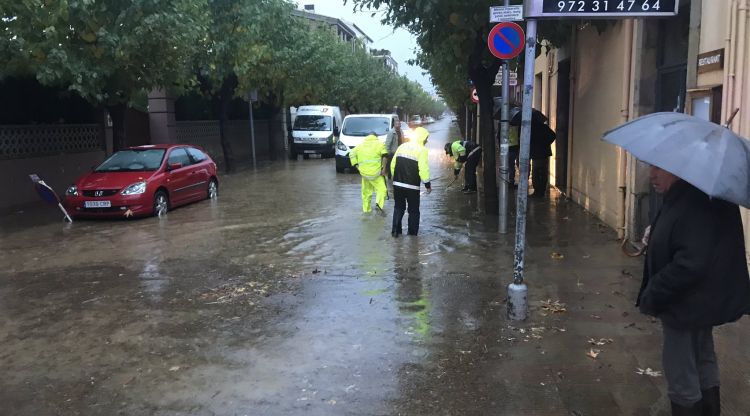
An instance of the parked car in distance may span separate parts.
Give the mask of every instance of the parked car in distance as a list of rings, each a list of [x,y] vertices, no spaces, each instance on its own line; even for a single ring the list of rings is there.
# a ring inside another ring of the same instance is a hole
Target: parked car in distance
[[[420,115],[415,115],[413,116],[412,116],[409,122],[409,124],[415,127],[418,127],[422,125],[422,119]]]
[[[426,117],[424,122],[426,123],[424,124],[427,124],[435,122],[435,119],[433,117],[429,116],[427,117]]]
[[[340,136],[336,146],[336,152],[335,156],[336,164],[336,171],[340,173],[352,168],[349,157],[349,151],[364,141],[364,138],[373,131],[381,141],[385,142],[388,133],[395,130],[396,123],[399,122],[397,114],[352,114],[345,117],[343,122]]]
[[[309,155],[320,155],[326,157],[334,157],[334,148],[342,122],[340,108],[336,106],[318,105],[308,105],[306,106],[301,106],[297,109],[295,118],[292,129],[292,141],[290,152],[290,157],[295,160],[298,154]]]
[[[203,199],[215,199],[218,195],[218,181],[216,164],[205,152],[195,146],[172,144],[140,146],[124,149],[113,154],[91,172],[84,175],[66,190],[63,204],[72,217],[137,217],[153,215],[162,216],[175,207]]]

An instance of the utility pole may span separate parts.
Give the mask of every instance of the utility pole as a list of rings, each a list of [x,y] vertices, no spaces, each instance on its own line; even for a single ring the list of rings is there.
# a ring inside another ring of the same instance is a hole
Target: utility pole
[[[526,216],[527,212],[529,163],[531,128],[534,68],[536,45],[537,19],[527,19],[524,71],[524,88],[520,142],[520,175],[517,196],[516,221],[516,232],[514,256],[514,281],[508,287],[508,317],[512,320],[525,320],[528,314],[527,296],[528,290],[523,277],[524,267]]]
[[[501,118],[500,163],[499,169],[500,171],[500,178],[498,195],[499,207],[499,232],[505,235],[508,231],[507,221],[508,217],[508,195],[509,177],[508,154],[509,142],[508,138],[509,122],[509,60],[505,60],[502,69],[502,103]],[[504,0],[504,6],[509,6],[509,0]]]

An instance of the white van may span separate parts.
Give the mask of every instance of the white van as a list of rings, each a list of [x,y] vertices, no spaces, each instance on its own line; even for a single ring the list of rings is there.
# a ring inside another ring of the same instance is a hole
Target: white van
[[[297,109],[292,130],[292,142],[290,150],[290,157],[296,159],[298,154],[308,155],[315,154],[330,157],[334,156],[334,148],[342,123],[341,113],[339,107],[322,105],[312,105],[308,106],[301,106]]]
[[[371,133],[374,132],[381,141],[385,142],[388,133],[395,130],[396,123],[400,123],[397,114],[357,114],[346,116],[343,122],[341,133],[336,144],[335,156],[336,162],[336,171],[340,173],[352,168],[349,157],[350,150],[363,142],[365,137]]]

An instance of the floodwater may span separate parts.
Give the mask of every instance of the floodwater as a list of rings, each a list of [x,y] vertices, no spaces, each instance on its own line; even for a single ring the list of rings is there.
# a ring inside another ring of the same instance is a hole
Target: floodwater
[[[172,210],[165,218],[113,221],[80,221],[68,225],[48,220],[58,214],[15,214],[0,220],[0,415],[662,415],[667,408],[663,378],[635,374],[638,367],[660,369],[658,326],[631,307],[639,280],[640,261],[622,256],[614,233],[574,204],[555,195],[551,201],[530,200],[527,261],[531,318],[523,324],[505,319],[505,287],[512,279],[513,235],[498,235],[496,218],[480,213],[477,197],[459,193],[460,183],[445,189],[452,178],[450,163],[441,150],[446,140],[457,136],[446,118],[430,126],[430,162],[434,191],[422,197],[420,235],[390,237],[392,201],[386,201],[386,217],[361,212],[359,175],[335,173],[333,160],[280,161],[220,178],[220,198]],[[748,347],[747,324],[720,333],[716,348],[729,366],[743,362]],[[748,380],[739,371],[727,372],[725,383],[739,393],[725,405],[725,415],[748,406]],[[602,346],[589,346],[588,338],[613,340]],[[603,351],[597,360],[585,355],[592,347]],[[558,300],[568,305],[562,310],[553,303]]]

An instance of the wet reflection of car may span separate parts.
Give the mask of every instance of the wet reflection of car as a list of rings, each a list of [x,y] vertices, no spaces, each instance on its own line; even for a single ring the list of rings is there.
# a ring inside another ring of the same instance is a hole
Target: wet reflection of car
[[[67,189],[64,204],[73,217],[128,217],[155,215],[162,216],[175,207],[203,199],[215,199],[218,195],[218,182],[216,164],[208,155],[194,146],[173,145],[149,145],[130,148],[116,152],[91,172],[83,176]]]

